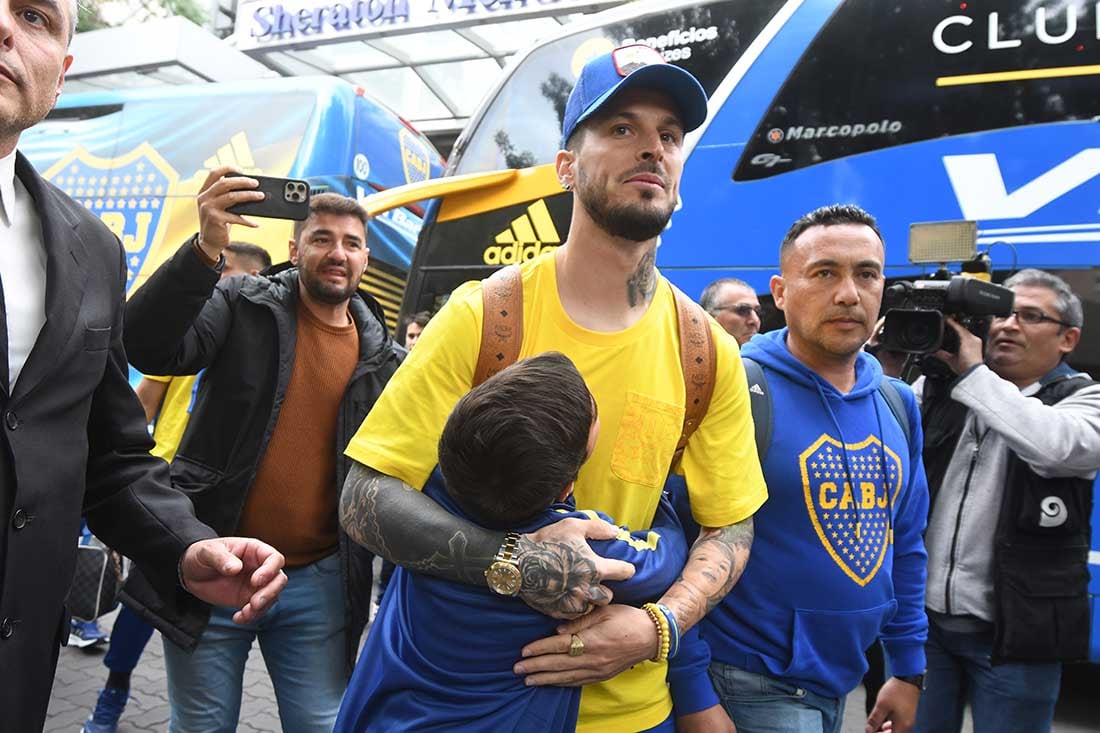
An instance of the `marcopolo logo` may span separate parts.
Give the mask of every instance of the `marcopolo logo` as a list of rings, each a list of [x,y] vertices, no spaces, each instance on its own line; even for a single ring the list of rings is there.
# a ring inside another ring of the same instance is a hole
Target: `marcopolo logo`
[[[777,144],[785,140],[802,140],[821,139],[854,138],[871,135],[886,134],[897,134],[903,129],[901,121],[884,120],[868,123],[855,123],[839,125],[807,126],[790,126],[785,131],[779,128],[771,128],[766,135],[767,141],[773,144]]]

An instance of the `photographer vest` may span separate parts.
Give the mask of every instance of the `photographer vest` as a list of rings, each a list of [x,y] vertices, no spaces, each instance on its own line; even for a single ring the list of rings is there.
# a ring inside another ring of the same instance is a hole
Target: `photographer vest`
[[[1075,477],[1046,478],[1037,474],[1013,452],[1009,452],[1003,494],[994,536],[993,573],[994,613],[993,663],[1016,662],[1084,661],[1088,655],[1090,618],[1088,592],[1088,553],[1091,534],[1092,480]],[[922,411],[926,438],[923,453],[930,494],[931,512],[965,424],[968,410],[950,398],[948,384],[926,384]],[[1061,376],[1043,386],[1034,397],[1051,406],[1096,382],[1085,378]],[[1063,518],[1061,522],[1051,521],[1050,516]]]
[[[672,459],[672,467],[678,463],[691,436],[707,412],[713,393],[716,377],[716,351],[708,317],[701,307],[670,283],[675,299],[678,321],[680,357],[685,389],[685,410],[682,432]],[[472,386],[476,386],[518,360],[523,336],[523,290],[520,267],[512,265],[501,269],[482,281],[483,323],[481,343]]]

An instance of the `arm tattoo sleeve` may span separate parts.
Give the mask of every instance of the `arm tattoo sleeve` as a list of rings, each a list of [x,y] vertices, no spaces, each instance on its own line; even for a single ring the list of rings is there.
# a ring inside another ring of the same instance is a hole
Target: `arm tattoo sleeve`
[[[725,597],[739,579],[748,560],[754,534],[753,518],[749,517],[741,522],[721,528],[705,528],[690,551],[688,561],[679,579],[668,591],[662,600],[674,613],[682,632],[693,626]]]
[[[381,473],[355,462],[344,484],[339,504],[340,523],[352,540],[379,555],[410,570],[473,585],[485,585],[484,572],[502,543],[504,534],[483,529],[453,515],[416,489],[393,477]]]

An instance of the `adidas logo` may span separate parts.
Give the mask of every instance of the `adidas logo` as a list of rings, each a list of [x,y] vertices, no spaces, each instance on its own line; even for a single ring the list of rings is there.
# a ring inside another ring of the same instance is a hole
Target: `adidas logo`
[[[763,396],[764,395],[764,391],[758,383],[753,383],[749,389],[751,393]]]
[[[483,261],[488,265],[509,265],[531,260],[543,253],[553,250],[561,241],[547,208],[544,200],[540,199],[528,207],[525,214],[513,220],[509,228],[495,236],[495,244],[486,248],[483,253]]]
[[[203,161],[204,170],[197,172],[204,178],[209,171],[222,166],[230,165],[239,168],[246,173],[261,173],[260,169],[256,167],[256,163],[253,157],[247,137],[243,131],[233,135],[227,144],[219,147],[216,154]]]

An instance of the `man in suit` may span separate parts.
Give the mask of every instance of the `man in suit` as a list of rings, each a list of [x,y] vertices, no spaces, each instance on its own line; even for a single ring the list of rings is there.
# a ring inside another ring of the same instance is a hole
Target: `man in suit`
[[[71,579],[82,510],[95,534],[137,562],[168,604],[194,598],[239,608],[235,621],[249,622],[267,609],[286,582],[282,556],[268,545],[251,539],[221,538],[195,518],[187,496],[171,488],[167,464],[148,454],[151,445],[140,404],[129,386],[122,337],[125,267],[121,245],[100,221],[40,177],[15,149],[22,131],[41,120],[55,103],[71,60],[68,49],[75,24],[76,3],[51,0],[0,0],[0,314],[0,552],[0,669],[5,670],[0,699],[4,730],[39,731],[44,723],[60,643],[69,633],[64,601]]]

